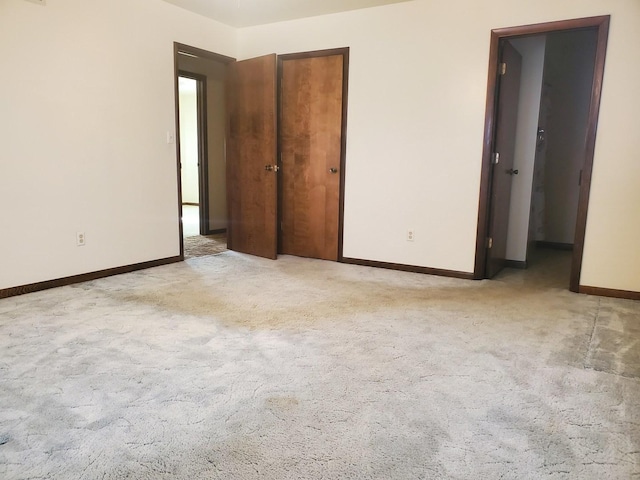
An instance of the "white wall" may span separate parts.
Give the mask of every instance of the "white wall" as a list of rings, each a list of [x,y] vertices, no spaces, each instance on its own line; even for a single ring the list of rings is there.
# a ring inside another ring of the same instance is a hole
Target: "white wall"
[[[637,120],[640,107],[640,60],[636,46],[640,44],[640,2],[634,0],[618,1],[610,2],[613,13],[606,63],[592,180],[581,283],[583,285],[634,291],[640,291],[640,222],[636,221],[640,216],[640,163],[637,156],[640,151],[640,137],[637,133]]]
[[[473,267],[487,79],[490,29],[605,14],[612,14],[607,63],[604,83],[581,283],[594,286],[640,291],[640,222],[633,221],[640,214],[640,164],[637,160],[640,138],[633,130],[640,104],[640,58],[635,51],[640,42],[640,3],[636,0],[542,0],[534,2],[455,0],[444,2],[417,0],[400,4],[239,30],[239,50],[241,59],[272,52],[281,53],[350,46],[351,50],[345,205],[344,255],[351,257],[471,272]],[[415,243],[405,242],[407,227],[416,229]]]
[[[519,170],[519,174],[512,177],[511,201],[510,205],[506,259],[524,262],[527,258],[530,208],[539,114],[545,56],[546,37],[543,35],[512,40],[511,42],[522,56],[522,68],[517,125],[515,145],[514,168]]]
[[[49,0],[45,7],[21,0],[1,0],[0,5],[0,56],[3,73],[0,77],[0,241],[0,289],[179,255],[176,146],[166,144],[166,132],[175,130],[173,41],[178,41],[235,57],[236,32],[232,29],[159,0]],[[76,247],[76,231],[86,232],[86,246]]]
[[[182,202],[199,204],[199,182],[198,161],[199,159],[198,136],[197,84],[196,80],[181,78],[181,82],[188,82],[190,87],[180,88],[179,93],[180,139],[181,180],[182,190]]]
[[[579,184],[580,172],[583,167],[586,142],[586,131],[590,104],[596,44],[596,36],[594,31],[584,31],[549,34],[547,41],[544,81],[548,85],[550,106],[547,122],[547,141],[545,165],[545,241],[557,243],[574,244],[574,239],[580,188]]]

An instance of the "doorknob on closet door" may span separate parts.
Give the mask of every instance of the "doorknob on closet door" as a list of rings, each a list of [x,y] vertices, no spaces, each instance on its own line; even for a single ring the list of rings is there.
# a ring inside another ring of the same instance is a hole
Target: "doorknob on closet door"
[[[507,173],[511,175],[518,175],[519,171],[518,169],[510,169],[506,171],[508,172]]]
[[[338,170],[337,168],[330,168],[329,171],[329,173],[334,174],[335,174],[339,171]]]
[[[265,165],[265,170],[268,171],[278,172],[280,168],[279,166],[275,165]]]

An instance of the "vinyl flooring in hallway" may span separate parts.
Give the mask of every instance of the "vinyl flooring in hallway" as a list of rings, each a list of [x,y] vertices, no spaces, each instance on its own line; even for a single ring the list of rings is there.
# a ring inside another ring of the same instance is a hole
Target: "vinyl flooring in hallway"
[[[199,207],[194,205],[183,205],[183,214],[182,218],[183,224],[183,231],[184,253],[185,258],[191,258],[211,255],[215,255],[227,250],[226,241],[226,234],[216,234],[203,236],[199,234]]]

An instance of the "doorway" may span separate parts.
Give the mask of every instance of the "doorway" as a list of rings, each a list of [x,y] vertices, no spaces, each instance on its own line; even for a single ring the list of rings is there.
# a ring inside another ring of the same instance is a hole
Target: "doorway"
[[[227,68],[235,59],[183,44],[174,43],[174,56],[176,87],[176,124],[178,183],[178,201],[180,224],[180,250],[182,258],[218,253],[226,249],[226,232],[227,228],[225,136],[226,109],[225,104],[225,84]]]
[[[568,227],[565,213],[564,238],[570,230],[572,244],[570,286],[571,291],[578,291],[584,241],[594,147],[608,31],[609,16],[597,17],[502,29],[492,31],[490,57],[480,202],[474,278],[491,278],[506,264],[507,225],[509,220],[511,184],[518,173],[519,168],[510,165],[515,154],[513,146],[505,145],[504,138],[512,136],[513,132],[505,133],[500,120],[517,114],[519,100],[505,100],[502,85],[507,83],[505,72],[513,72],[504,61],[505,50],[510,50],[518,40],[547,35],[557,37],[563,33],[585,33],[591,32],[594,45],[592,57],[592,80],[586,85],[584,127],[577,135],[582,141],[578,156],[573,163],[579,166],[577,173],[568,172],[567,163],[563,165],[566,175],[575,175],[575,202],[565,201],[564,209],[573,209],[573,219]],[[532,132],[537,154],[545,141],[546,129],[541,127]],[[496,195],[496,185],[501,182],[508,195]],[[558,214],[560,204],[555,200],[553,213]],[[524,218],[525,228],[529,233],[529,217]],[[557,177],[552,177],[549,183],[558,182]],[[544,123],[544,115],[540,115],[540,121]],[[540,199],[530,198],[534,204]],[[528,240],[536,240],[534,235]],[[538,170],[541,161],[538,157]]]
[[[179,134],[181,177],[183,235],[185,238],[206,234],[209,229],[209,215],[208,188],[203,184],[208,175],[208,166],[206,136],[206,77],[191,72],[179,71],[178,83],[179,121]]]

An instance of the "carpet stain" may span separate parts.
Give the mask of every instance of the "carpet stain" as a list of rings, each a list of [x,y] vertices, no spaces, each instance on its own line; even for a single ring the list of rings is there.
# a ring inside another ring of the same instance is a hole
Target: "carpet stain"
[[[585,366],[600,371],[632,378],[640,378],[640,315],[632,310],[636,302],[618,302],[615,308],[611,305],[609,300],[603,300],[593,331],[590,351]],[[620,308],[619,303],[626,304],[631,308]]]
[[[411,311],[428,309],[433,306],[455,312],[473,314],[485,306],[488,312],[507,313],[517,304],[521,309],[522,302],[536,304],[545,293],[521,288],[507,288],[501,285],[477,285],[473,282],[458,280],[444,280],[450,285],[436,286],[421,281],[428,277],[417,274],[404,274],[415,277],[415,286],[403,282],[399,285],[390,285],[382,281],[362,279],[356,280],[323,276],[283,275],[276,279],[281,292],[274,299],[272,290],[249,284],[244,286],[245,293],[238,295],[237,288],[225,288],[214,291],[199,276],[189,274],[183,279],[189,287],[185,289],[177,285],[163,285],[151,290],[135,289],[125,292],[114,292],[110,293],[117,301],[138,303],[184,315],[209,316],[229,326],[250,326],[256,328],[285,328],[305,322],[324,321],[358,313],[364,314],[389,310]],[[256,311],[260,312],[259,317],[255,316]]]
[[[281,410],[285,411],[287,410],[291,410],[299,405],[299,400],[294,397],[280,396],[282,397],[270,397],[265,400],[265,404],[267,408]]]

